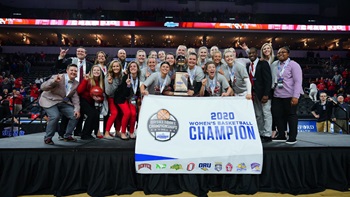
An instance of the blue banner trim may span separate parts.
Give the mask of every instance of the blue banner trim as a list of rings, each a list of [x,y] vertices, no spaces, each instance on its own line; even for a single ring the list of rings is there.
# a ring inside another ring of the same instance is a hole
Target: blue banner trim
[[[135,161],[138,162],[146,161],[161,160],[174,160],[178,158],[165,157],[152,155],[142,154],[135,154]]]

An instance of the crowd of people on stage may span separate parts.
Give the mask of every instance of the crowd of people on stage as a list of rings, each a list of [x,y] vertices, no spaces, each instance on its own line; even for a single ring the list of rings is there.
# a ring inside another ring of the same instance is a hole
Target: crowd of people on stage
[[[112,139],[118,137],[124,140],[136,138],[135,130],[137,126],[138,115],[143,97],[149,94],[173,96],[177,93],[174,88],[176,72],[183,72],[187,83],[186,96],[240,96],[252,101],[262,142],[277,141],[286,141],[291,144],[296,142],[298,116],[296,114],[299,96],[303,94],[302,81],[302,71],[299,64],[289,58],[290,51],[288,47],[281,47],[275,55],[271,43],[266,43],[261,47],[259,55],[257,48],[249,48],[244,43],[241,47],[246,53],[248,58],[237,57],[235,49],[231,48],[221,50],[216,46],[209,48],[202,46],[196,50],[182,45],[178,46],[175,54],[164,51],[151,50],[147,55],[145,50],[138,50],[135,55],[135,61],[126,62],[127,56],[125,49],[119,49],[116,58],[108,59],[106,54],[102,51],[97,52],[94,63],[87,59],[87,51],[82,47],[78,47],[75,57],[65,57],[68,50],[62,49],[55,65],[60,74],[53,75],[48,81],[38,77],[32,85],[24,86],[23,77],[16,77],[10,73],[3,73],[0,77],[2,91],[1,96],[2,109],[9,108],[9,110],[1,110],[1,118],[12,114],[17,115],[21,112],[24,98],[29,98],[33,110],[32,115],[33,119],[44,117],[48,121],[54,124],[47,128],[55,128],[59,135],[59,140],[76,141],[77,135],[83,140],[98,138]],[[317,120],[317,130],[321,132],[330,132],[331,119],[335,124],[334,132],[349,132],[344,123],[348,119],[349,115],[339,108],[345,109],[349,107],[350,96],[343,93],[348,92],[350,75],[345,67],[335,65],[332,69],[335,73],[333,78],[317,78],[311,81],[308,90],[309,96],[316,104],[311,108],[312,114]],[[66,89],[65,94],[55,95],[46,99],[55,99],[66,104],[73,109],[72,113],[78,112],[80,116],[56,116],[63,113],[56,102],[48,107],[41,105],[38,99],[41,91],[53,93],[56,88],[61,90]],[[62,74],[68,72],[68,68],[75,65],[77,69],[74,79],[78,82],[76,87],[69,84],[68,76]],[[69,90],[75,93],[70,96],[77,95],[79,99],[79,112],[69,96]],[[51,145],[54,132],[48,132],[44,142]],[[324,102],[324,94],[333,97],[332,101]],[[100,115],[103,116],[103,128],[99,127]],[[68,84],[57,86],[63,79]],[[71,131],[69,124],[75,124],[74,131]],[[43,116],[40,107],[47,113]],[[70,119],[80,117],[76,122]],[[59,126],[59,118],[63,118]],[[53,111],[51,107],[58,108]],[[91,89],[96,90],[93,94]],[[19,123],[15,117],[14,121]]]
[[[248,58],[237,58],[235,48],[224,49],[222,53],[215,45],[209,49],[204,46],[196,50],[182,45],[178,46],[175,54],[151,50],[148,55],[144,50],[137,50],[134,61],[126,62],[126,52],[123,48],[118,50],[117,57],[107,61],[106,54],[102,51],[97,52],[94,64],[86,60],[87,52],[82,46],[77,48],[75,57],[66,57],[68,49],[61,48],[56,65],[57,69],[67,71],[56,74],[41,84],[42,95],[39,99],[39,103],[48,116],[48,124],[44,141],[47,144],[54,144],[53,140],[54,132],[58,132],[60,140],[69,141],[76,141],[78,135],[83,141],[98,138],[112,139],[118,137],[123,140],[135,139],[139,111],[142,105],[142,98],[150,94],[172,96],[180,94],[191,97],[214,96],[236,96],[252,101],[262,142],[268,142],[274,140],[283,141],[289,144],[296,144],[298,118],[297,113],[298,99],[303,92],[302,83],[302,71],[300,65],[289,58],[290,51],[288,47],[281,47],[275,56],[271,43],[266,43],[261,47],[260,58],[256,48],[249,48],[244,43],[241,47],[246,51]],[[184,90],[175,88],[176,80],[181,80],[185,86]],[[99,125],[100,116],[103,116],[103,129]],[[62,117],[60,126],[58,122],[60,113]],[[110,131],[114,124],[115,133]],[[285,135],[288,130],[289,135]]]

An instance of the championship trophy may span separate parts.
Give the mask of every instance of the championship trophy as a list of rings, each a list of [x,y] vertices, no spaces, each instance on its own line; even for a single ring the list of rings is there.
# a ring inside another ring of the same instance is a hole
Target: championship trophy
[[[176,58],[177,62],[175,70],[176,70],[175,76],[174,87],[174,96],[188,96],[187,92],[188,90],[188,76],[187,71],[185,67],[185,64],[186,60],[184,56],[180,55]]]

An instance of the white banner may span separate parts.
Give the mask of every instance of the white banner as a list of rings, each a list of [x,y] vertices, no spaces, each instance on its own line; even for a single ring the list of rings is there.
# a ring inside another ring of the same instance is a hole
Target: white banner
[[[135,165],[137,173],[173,173],[182,174],[186,173],[201,174],[260,174],[262,170],[262,163],[263,159],[261,142],[254,113],[253,105],[251,100],[247,100],[243,97],[182,97],[160,96],[149,95],[144,97],[140,113],[135,151]]]

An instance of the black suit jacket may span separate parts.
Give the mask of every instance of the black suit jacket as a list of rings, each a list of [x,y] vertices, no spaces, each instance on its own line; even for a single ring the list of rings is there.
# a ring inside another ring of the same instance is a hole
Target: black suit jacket
[[[56,68],[63,71],[64,70],[66,70],[67,66],[72,63],[73,58],[68,58],[66,59],[62,59],[58,60],[56,64]],[[86,60],[85,59],[86,64],[86,68],[85,73],[86,74],[90,72],[93,65],[94,64],[90,62]],[[79,65],[78,66],[79,68]]]
[[[121,84],[118,87],[114,94],[114,100],[115,104],[121,104],[125,102],[125,101],[130,99],[134,94],[132,88],[133,87],[127,87],[127,85],[126,81],[128,77],[128,75],[124,75],[122,78]],[[138,81],[136,95],[138,99],[141,98],[140,87],[139,83],[140,85],[139,75],[138,77]]]
[[[271,70],[269,65],[267,61],[261,61],[259,60],[257,65],[255,65],[255,72],[254,79],[255,77],[254,84],[252,87],[252,89],[256,95],[259,100],[261,100],[263,96],[268,96],[270,100],[272,97],[272,79]],[[246,64],[248,65],[246,66],[248,74],[249,74],[249,68],[250,64]]]

